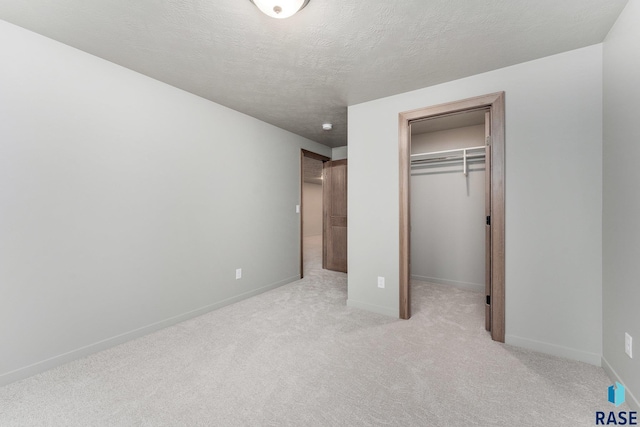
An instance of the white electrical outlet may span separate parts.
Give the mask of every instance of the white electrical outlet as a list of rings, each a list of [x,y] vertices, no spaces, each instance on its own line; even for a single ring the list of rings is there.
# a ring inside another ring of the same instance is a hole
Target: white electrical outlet
[[[295,208],[296,213],[300,213],[300,205],[296,205]]]
[[[632,337],[627,333],[625,333],[625,352],[630,358],[634,357],[632,355]]]
[[[385,278],[380,276],[378,276],[378,278],[377,283],[379,288],[385,288]]]
[[[243,269],[240,268],[236,269],[236,280],[239,279],[241,279],[242,275],[242,270]]]

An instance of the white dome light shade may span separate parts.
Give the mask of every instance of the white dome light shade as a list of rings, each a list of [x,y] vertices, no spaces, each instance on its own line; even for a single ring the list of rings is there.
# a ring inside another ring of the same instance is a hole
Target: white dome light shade
[[[250,0],[265,14],[271,17],[281,19],[287,18],[293,15],[306,6],[309,0]]]

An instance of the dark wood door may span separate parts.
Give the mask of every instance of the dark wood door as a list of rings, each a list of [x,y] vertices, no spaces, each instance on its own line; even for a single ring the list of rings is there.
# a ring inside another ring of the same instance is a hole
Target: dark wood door
[[[323,225],[323,268],[347,273],[347,160],[325,162],[323,166],[323,208],[324,212]]]

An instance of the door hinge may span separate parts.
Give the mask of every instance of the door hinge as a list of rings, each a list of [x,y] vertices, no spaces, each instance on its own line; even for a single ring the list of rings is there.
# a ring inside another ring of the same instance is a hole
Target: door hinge
[[[486,216],[486,225],[491,225],[491,218],[490,216]]]
[[[490,295],[486,295],[486,305],[491,305],[491,297]]]
[[[491,145],[491,136],[486,136],[486,145],[489,146]]]

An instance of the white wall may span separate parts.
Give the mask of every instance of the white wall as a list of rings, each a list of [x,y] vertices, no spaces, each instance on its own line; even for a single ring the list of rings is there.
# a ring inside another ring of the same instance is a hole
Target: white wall
[[[299,278],[299,216],[294,212],[299,196],[300,147],[329,157],[331,149],[226,108],[7,23],[0,21],[0,218],[0,385],[74,358]],[[235,268],[243,268],[243,279],[235,281]]]
[[[348,155],[348,147],[346,146],[342,146],[340,147],[336,147],[332,149],[332,153],[331,158],[333,160],[338,160],[347,159]]]
[[[603,367],[627,387],[627,402],[634,402],[636,409],[640,409],[640,303],[640,222],[640,200],[639,196],[640,170],[638,163],[640,156],[640,122],[638,118],[638,107],[640,103],[640,57],[637,50],[640,45],[640,1],[630,0],[604,42],[604,129],[603,204]],[[624,332],[628,333],[635,339],[634,358],[628,358],[624,352]]]
[[[322,185],[304,182],[303,187],[303,236],[305,237],[322,235]]]
[[[463,175],[462,160],[451,164],[432,164],[412,167],[410,187],[411,235],[411,277],[418,280],[454,286],[485,293],[485,164],[483,159],[469,159],[467,176]],[[411,135],[411,153],[419,153],[485,145],[485,128],[483,124],[434,132]]]
[[[602,163],[602,44],[588,47],[447,83],[349,107],[349,264],[348,305],[398,316],[399,244],[399,208],[398,113],[410,110],[500,91],[506,93],[506,342],[600,365],[602,322],[601,307],[602,285],[601,255]],[[386,289],[377,288],[376,276],[387,277]]]

